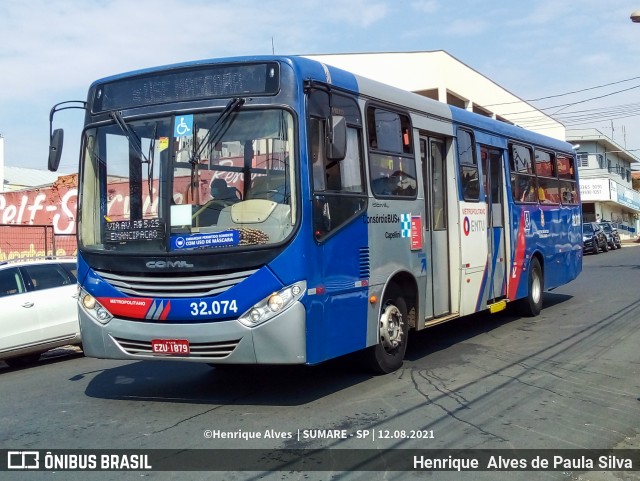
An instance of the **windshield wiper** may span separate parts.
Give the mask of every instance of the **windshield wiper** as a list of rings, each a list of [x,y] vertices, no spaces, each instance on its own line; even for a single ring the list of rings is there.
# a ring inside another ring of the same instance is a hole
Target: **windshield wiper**
[[[147,158],[142,150],[141,140],[137,133],[131,129],[129,125],[125,122],[121,115],[119,111],[111,111],[110,115],[116,123],[124,133],[127,139],[134,148],[136,154],[140,156],[141,161],[145,163],[150,163],[150,160]]]
[[[200,157],[203,151],[211,144],[215,145],[220,140],[231,124],[232,114],[241,108],[245,102],[244,98],[237,97],[232,99],[231,99],[214,123],[207,132],[199,146],[198,147],[194,141],[193,151],[189,161],[193,166],[200,162]],[[197,135],[194,128],[194,137],[198,136]]]
[[[142,141],[135,131],[128,125],[119,112],[114,110],[110,112],[110,115],[114,121],[120,128],[129,142],[129,144],[133,146],[135,153],[139,156],[141,163],[147,163],[147,180],[149,195],[149,200],[151,204],[153,203],[152,182],[155,148],[155,136],[157,129],[157,122],[154,129],[150,144],[148,157],[145,155],[142,148]]]
[[[149,152],[147,166],[147,179],[149,195],[149,199],[150,205],[153,205],[153,191],[152,186],[153,178],[154,158],[155,154],[156,132],[157,134],[158,123],[156,122],[153,132],[151,136],[151,140],[149,146]]]

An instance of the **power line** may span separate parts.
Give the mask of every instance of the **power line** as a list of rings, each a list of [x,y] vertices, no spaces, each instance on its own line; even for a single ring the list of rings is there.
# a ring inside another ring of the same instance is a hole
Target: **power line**
[[[569,92],[561,94],[552,95],[535,99],[527,100],[528,102],[532,102],[537,101],[565,96],[574,94],[605,87],[622,83],[634,80],[640,79],[640,76],[623,80],[609,83],[597,86]]]
[[[620,93],[635,89],[640,88],[640,84],[629,88],[620,90],[599,96],[593,97],[586,99],[570,103],[541,108],[535,108],[529,109],[525,111],[516,112],[502,113],[499,115],[514,115],[531,113],[539,111],[543,112],[545,111],[554,109],[562,107],[564,108],[575,105],[603,98]],[[547,115],[553,115],[552,113]]]
[[[553,118],[554,120],[564,122],[572,120],[581,119],[587,120],[611,116],[618,116],[622,114],[636,113],[640,111],[640,104],[626,104],[617,106],[605,107],[594,109],[580,110],[571,112],[567,112],[559,114],[555,114]],[[532,116],[519,117],[518,122],[535,122],[542,123],[549,122],[548,118],[538,115],[530,115]]]
[[[634,77],[605,84],[595,86],[573,91],[531,99],[525,99],[524,102],[535,102],[548,99],[566,96],[574,94],[606,87],[634,80],[640,79],[640,75],[636,77]],[[521,103],[520,99],[519,101],[505,102],[501,103],[489,104],[485,106],[487,107],[514,104]]]

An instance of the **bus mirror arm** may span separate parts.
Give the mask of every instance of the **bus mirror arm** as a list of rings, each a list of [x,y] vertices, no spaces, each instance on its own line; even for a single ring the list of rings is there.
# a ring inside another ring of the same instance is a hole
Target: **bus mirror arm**
[[[63,143],[63,129],[57,129],[53,130],[53,118],[56,112],[69,109],[79,109],[86,110],[87,103],[83,101],[66,101],[54,105],[51,110],[49,115],[50,133],[50,140],[48,162],[48,169],[53,172],[57,171],[60,161]]]
[[[345,117],[332,115],[328,120],[327,124],[326,149],[325,149],[328,160],[342,161],[346,156],[347,140],[347,129]]]

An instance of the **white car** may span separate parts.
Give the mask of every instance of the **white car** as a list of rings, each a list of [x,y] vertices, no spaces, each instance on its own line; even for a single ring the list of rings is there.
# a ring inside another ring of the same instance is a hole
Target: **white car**
[[[42,353],[50,349],[66,345],[79,345],[81,341],[77,309],[77,267],[74,259],[60,259],[50,258],[0,262],[0,359],[13,367],[25,365],[37,361]]]

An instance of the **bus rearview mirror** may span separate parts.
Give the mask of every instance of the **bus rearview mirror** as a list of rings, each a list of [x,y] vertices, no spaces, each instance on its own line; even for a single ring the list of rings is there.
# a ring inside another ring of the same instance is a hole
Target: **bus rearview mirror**
[[[57,171],[60,161],[62,151],[64,134],[63,129],[54,130],[50,140],[48,163],[48,169],[53,172]]]
[[[327,136],[326,155],[329,160],[339,161],[344,159],[346,155],[347,141],[347,129],[345,116],[331,116],[328,120],[329,125]]]

